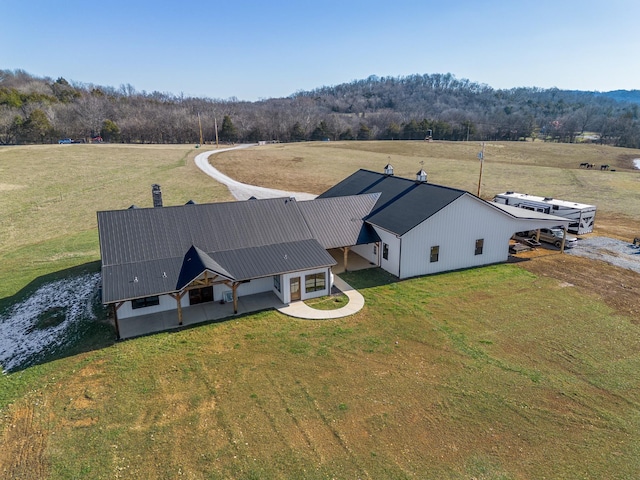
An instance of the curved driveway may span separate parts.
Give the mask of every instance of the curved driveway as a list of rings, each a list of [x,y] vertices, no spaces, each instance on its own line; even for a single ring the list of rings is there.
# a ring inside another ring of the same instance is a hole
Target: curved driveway
[[[210,176],[219,182],[227,186],[236,200],[246,200],[253,197],[260,199],[269,198],[290,197],[292,196],[299,200],[307,200],[315,198],[317,195],[301,192],[292,192],[256,186],[242,183],[232,179],[212,166],[209,161],[209,156],[231,150],[250,148],[256,145],[248,144],[234,147],[202,152],[195,157],[195,163],[204,173]]]
[[[212,166],[208,160],[211,155],[231,150],[248,148],[256,145],[240,145],[240,146],[203,152],[195,156],[195,163],[204,173],[228,187],[232,195],[238,200],[246,200],[253,197],[261,199],[265,198],[294,197],[299,200],[306,200],[313,199],[317,195],[301,192],[291,192],[250,185],[239,182],[227,176]],[[302,301],[294,302],[278,309],[281,313],[298,318],[311,319],[330,319],[339,318],[351,315],[362,309],[364,305],[364,298],[360,293],[337,276],[334,276],[334,285],[349,298],[349,303],[341,308],[333,310],[320,310],[311,308]]]

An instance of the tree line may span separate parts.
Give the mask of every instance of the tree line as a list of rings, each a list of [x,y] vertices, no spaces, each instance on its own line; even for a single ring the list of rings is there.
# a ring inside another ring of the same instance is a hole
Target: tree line
[[[139,91],[126,83],[117,88],[70,82],[65,79],[38,78],[21,70],[0,70],[0,144],[22,144],[55,143],[60,138],[88,141],[100,137],[103,141],[129,143],[199,143],[201,130],[204,141],[211,142],[217,137],[222,142],[350,140],[497,140],[517,141],[531,138],[557,142],[575,142],[579,138],[617,146],[640,148],[640,128],[637,91],[604,93],[532,88],[496,89],[448,74],[414,75],[402,77],[372,77],[338,85],[297,92],[287,97],[248,102],[232,98],[227,100],[178,96],[168,93]]]

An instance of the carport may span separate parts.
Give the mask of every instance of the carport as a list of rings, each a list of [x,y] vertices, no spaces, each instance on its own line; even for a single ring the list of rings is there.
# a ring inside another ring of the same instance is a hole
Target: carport
[[[539,241],[539,230],[542,228],[553,228],[560,227],[563,231],[563,238],[560,250],[564,252],[565,241],[568,227],[572,220],[566,218],[535,211],[523,208],[506,205],[493,202],[487,202],[491,205],[505,212],[515,219],[514,225],[515,229],[513,233],[524,231],[538,230],[538,235],[535,241]]]

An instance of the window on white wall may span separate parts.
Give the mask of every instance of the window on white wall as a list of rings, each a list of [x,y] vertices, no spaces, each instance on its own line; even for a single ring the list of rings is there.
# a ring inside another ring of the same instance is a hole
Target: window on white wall
[[[326,289],[326,277],[325,272],[318,273],[305,276],[305,289],[306,293],[308,293]]]
[[[482,255],[483,253],[484,239],[477,239],[475,243],[475,255]]]
[[[159,305],[159,296],[151,296],[149,297],[134,299],[131,301],[132,305],[132,309],[136,309]]]
[[[280,275],[274,275],[273,278],[274,289],[278,291],[279,292],[281,292],[281,279]]]
[[[438,262],[439,260],[439,246],[432,246],[430,250],[430,262],[433,263]]]
[[[388,244],[384,243],[383,242],[382,255],[383,259],[388,260],[389,248]]]

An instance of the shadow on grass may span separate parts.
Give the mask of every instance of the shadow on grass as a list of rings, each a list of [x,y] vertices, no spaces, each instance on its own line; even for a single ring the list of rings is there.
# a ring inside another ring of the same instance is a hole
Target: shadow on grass
[[[358,290],[395,283],[401,280],[379,267],[350,272],[343,272],[338,275],[348,284],[355,289]]]
[[[96,289],[91,296],[91,311],[94,317],[85,319],[72,323],[64,333],[67,341],[45,347],[42,352],[31,355],[18,365],[7,370],[11,373],[20,371],[32,366],[46,363],[63,358],[104,348],[113,345],[116,341],[115,327],[108,317],[108,312],[102,305],[99,298],[99,293]],[[0,315],[6,314],[13,306],[25,301],[35,294],[39,289],[54,282],[89,274],[94,274],[100,272],[100,262],[96,261],[76,266],[41,276],[33,280],[14,295],[0,299]],[[36,325],[35,329],[47,330],[48,325]]]

